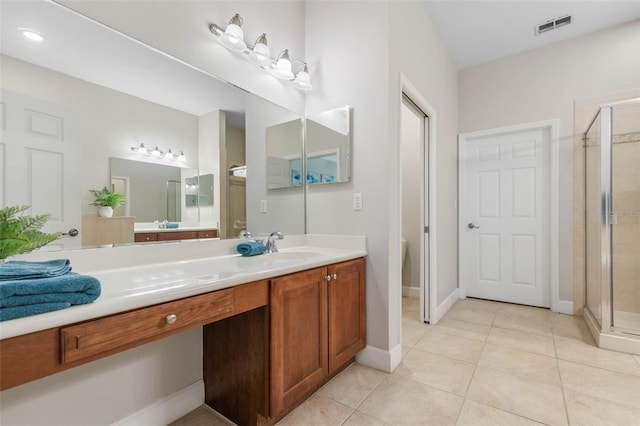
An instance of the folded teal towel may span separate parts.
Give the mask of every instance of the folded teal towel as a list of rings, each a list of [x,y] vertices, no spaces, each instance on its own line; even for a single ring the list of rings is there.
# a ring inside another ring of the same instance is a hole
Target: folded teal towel
[[[166,223],[165,226],[166,229],[175,229],[179,227],[179,224],[177,223],[173,223],[169,222],[171,223]]]
[[[63,302],[54,302],[50,303],[46,303],[20,306],[9,308],[0,308],[0,322],[45,313],[68,308],[71,304]]]
[[[0,264],[0,281],[11,280],[21,280],[52,277],[63,275],[72,270],[69,259],[56,259],[54,260],[40,262],[20,261],[10,261]]]
[[[0,321],[22,317],[65,308],[73,305],[90,303],[97,299],[101,292],[100,282],[96,278],[89,276],[71,272],[56,277],[6,281],[0,281]]]
[[[263,254],[266,250],[265,245],[260,241],[246,241],[237,245],[237,252],[244,256],[251,256]]]

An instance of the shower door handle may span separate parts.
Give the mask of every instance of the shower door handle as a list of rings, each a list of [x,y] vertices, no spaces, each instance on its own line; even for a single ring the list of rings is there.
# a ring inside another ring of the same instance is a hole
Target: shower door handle
[[[470,223],[466,226],[470,229],[473,229],[480,228],[479,226],[472,223]]]

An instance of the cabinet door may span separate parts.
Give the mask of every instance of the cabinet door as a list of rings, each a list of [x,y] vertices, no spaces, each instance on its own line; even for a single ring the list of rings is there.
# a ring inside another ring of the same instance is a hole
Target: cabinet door
[[[299,402],[308,392],[316,388],[328,375],[327,322],[328,322],[326,268],[318,268],[271,280],[271,416],[275,415]]]
[[[366,332],[365,319],[365,268],[364,258],[329,266],[328,273],[330,277],[329,286],[329,358],[330,374],[350,360],[358,352],[365,347]]]

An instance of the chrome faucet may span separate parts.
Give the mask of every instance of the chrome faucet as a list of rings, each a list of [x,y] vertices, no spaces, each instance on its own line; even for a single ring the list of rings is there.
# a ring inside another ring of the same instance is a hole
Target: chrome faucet
[[[269,253],[273,253],[278,252],[278,248],[277,248],[275,239],[281,240],[285,238],[284,237],[282,233],[278,231],[273,231],[269,236],[266,243],[266,252]]]
[[[252,235],[250,231],[246,230],[241,230],[239,234],[239,238],[251,238]]]

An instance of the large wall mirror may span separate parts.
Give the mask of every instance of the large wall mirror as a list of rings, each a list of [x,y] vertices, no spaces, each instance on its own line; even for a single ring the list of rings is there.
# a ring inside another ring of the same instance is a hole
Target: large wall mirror
[[[242,90],[52,2],[44,1],[2,3],[1,30],[2,73],[0,77],[2,133],[0,144],[0,202],[2,206],[29,204],[32,214],[52,214],[45,231],[66,232],[72,228],[82,230],[83,218],[97,214],[88,191],[106,186],[125,188],[129,178],[129,203],[116,214],[133,218],[136,224],[167,220],[193,227],[216,228],[221,238],[235,237],[246,228],[254,234],[264,234],[276,230],[292,234],[304,233],[304,198],[302,185],[272,192],[267,185],[267,145],[268,129],[293,122],[301,123],[300,115]],[[151,165],[173,170],[173,177],[163,177],[164,199],[151,200],[162,191],[136,190],[131,186],[132,174],[153,174]],[[41,43],[26,39],[18,28],[33,28],[46,37]],[[62,248],[80,248],[82,239],[62,238],[57,244]],[[301,130],[289,143],[300,154],[303,136]],[[130,171],[116,170],[116,163],[133,165]],[[143,144],[147,150],[132,149]],[[185,156],[165,155],[168,151]],[[156,155],[155,147],[164,154]]]

